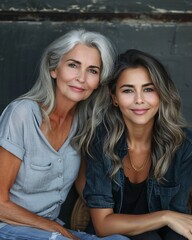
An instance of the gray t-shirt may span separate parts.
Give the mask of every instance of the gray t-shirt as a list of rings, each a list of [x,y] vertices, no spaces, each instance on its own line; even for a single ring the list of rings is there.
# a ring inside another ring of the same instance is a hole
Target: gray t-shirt
[[[51,146],[45,137],[40,128],[42,121],[42,117],[40,109],[38,105],[35,101],[25,99],[14,101],[9,104],[0,117],[0,146],[1,146],[19,158],[22,162],[15,182],[10,191],[10,199],[17,204],[39,215],[53,220],[57,218],[60,211],[61,204],[64,202],[73,183],[77,176],[80,164],[80,155],[74,150],[70,144],[70,140],[74,133],[77,126],[77,117],[74,118],[71,130],[67,139],[58,152]],[[3,225],[0,222],[0,227]]]

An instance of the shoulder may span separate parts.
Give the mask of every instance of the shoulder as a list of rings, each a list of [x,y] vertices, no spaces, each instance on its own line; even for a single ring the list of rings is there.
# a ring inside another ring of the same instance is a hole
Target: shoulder
[[[26,99],[22,99],[20,100],[15,100],[10,103],[5,109],[2,113],[1,116],[1,121],[5,120],[5,118],[7,122],[8,121],[11,119],[15,120],[16,121],[18,119],[23,119],[21,120],[27,119],[33,114],[36,112],[36,113],[40,112],[38,104],[35,101]]]
[[[103,145],[104,142],[107,135],[107,130],[106,126],[102,123],[100,124],[96,127],[94,134],[93,139],[94,144],[98,144]]]
[[[184,140],[180,147],[179,146],[178,152],[183,155],[183,154],[187,156],[191,156],[192,154],[192,129],[190,128],[184,128],[183,130],[185,135]]]
[[[34,109],[34,110],[38,108],[38,104],[35,101],[27,99],[23,99],[19,100],[15,100],[8,105],[5,109],[4,112],[6,111],[7,112],[13,112],[11,113],[17,112],[15,113],[21,112],[23,113],[28,112],[29,114],[29,111]]]
[[[15,100],[8,105],[7,108],[8,110],[13,112],[22,111],[22,112],[24,111],[28,112],[33,109],[35,109],[39,106],[38,105],[35,101],[27,99],[23,99],[19,100]]]
[[[97,156],[97,161],[98,160],[100,159],[98,156],[99,154],[100,156],[101,157],[103,150],[104,143],[106,134],[106,130],[103,124],[101,122],[101,124],[97,126],[93,134],[93,136],[89,144],[89,153],[87,153],[87,157]]]
[[[192,128],[184,128],[185,137],[186,141],[189,141],[192,145]]]

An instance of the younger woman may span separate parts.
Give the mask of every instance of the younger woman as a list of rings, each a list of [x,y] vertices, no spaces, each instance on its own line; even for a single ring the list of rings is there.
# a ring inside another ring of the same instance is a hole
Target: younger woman
[[[129,50],[119,56],[116,67],[114,76],[109,85],[111,99],[103,103],[104,118],[103,123],[98,126],[94,137],[85,144],[86,160],[86,183],[84,191],[84,197],[89,207],[94,228],[98,236],[106,236],[119,233],[128,236],[132,239],[151,240],[175,240],[192,239],[192,218],[190,214],[189,201],[190,189],[192,185],[192,131],[186,128],[180,116],[180,98],[175,86],[162,64],[152,56],[139,50]]]

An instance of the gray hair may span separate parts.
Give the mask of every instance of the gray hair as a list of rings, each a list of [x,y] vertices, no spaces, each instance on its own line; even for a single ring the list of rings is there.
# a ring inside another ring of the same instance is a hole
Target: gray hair
[[[30,91],[23,95],[22,98],[28,98],[36,101],[42,104],[42,106],[45,110],[48,115],[53,111],[55,104],[55,84],[53,80],[50,75],[50,71],[55,69],[58,65],[63,56],[71,50],[78,44],[83,44],[88,46],[97,48],[99,51],[101,56],[102,66],[100,77],[100,84],[103,85],[107,80],[113,69],[114,60],[115,54],[113,47],[110,41],[106,37],[101,34],[96,32],[92,32],[84,30],[72,30],[64,35],[57,39],[48,46],[45,50],[41,60],[40,69],[38,78],[35,84]]]
[[[30,91],[20,97],[20,99],[23,98],[31,99],[39,103],[42,113],[47,120],[49,115],[55,108],[55,81],[51,78],[50,71],[55,69],[58,65],[63,56],[73,49],[77,44],[81,44],[98,49],[101,57],[102,66],[100,76],[100,84],[98,88],[93,92],[89,98],[85,101],[80,102],[77,109],[79,117],[78,128],[78,132],[76,133],[76,137],[73,142],[74,146],[78,149],[80,148],[86,133],[86,126],[89,128],[95,128],[89,124],[96,123],[94,117],[98,118],[95,108],[100,108],[101,102],[105,96],[106,92],[106,86],[108,79],[111,75],[114,68],[114,60],[116,56],[116,51],[114,47],[108,38],[101,34],[97,32],[92,32],[81,29],[79,30],[73,30],[69,32],[52,42],[45,50],[42,56],[40,66],[38,79]],[[92,123],[87,123],[89,117],[93,116]]]

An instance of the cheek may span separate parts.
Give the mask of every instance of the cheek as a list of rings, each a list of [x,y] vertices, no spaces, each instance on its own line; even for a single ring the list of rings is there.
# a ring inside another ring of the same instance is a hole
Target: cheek
[[[73,79],[74,79],[74,75],[73,77],[71,73],[70,75],[68,72],[63,73],[65,72],[59,72],[61,73],[57,75],[57,79],[58,83],[63,84],[65,84],[69,82]]]
[[[130,97],[127,96],[129,95],[124,95],[122,96],[117,96],[117,99],[119,106],[124,107],[128,107],[132,102],[132,98]]]
[[[88,86],[90,90],[92,90],[97,89],[100,83],[100,79],[98,78],[96,79],[94,79],[88,83]]]
[[[160,99],[159,98],[155,98],[157,99],[153,102],[153,106],[154,108],[155,114],[159,111],[160,105]]]
[[[146,94],[146,99],[145,100],[149,103],[154,106],[159,106],[160,103],[160,99],[158,95],[154,94],[148,94],[147,96]]]
[[[156,96],[155,101],[154,102],[157,108],[159,108],[160,104],[160,100],[159,96]]]

